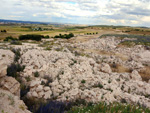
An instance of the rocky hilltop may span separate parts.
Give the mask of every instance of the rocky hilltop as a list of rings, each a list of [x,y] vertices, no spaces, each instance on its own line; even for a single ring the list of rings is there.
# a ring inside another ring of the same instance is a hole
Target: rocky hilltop
[[[0,57],[0,109],[6,112],[10,113],[14,112],[25,113],[29,112],[26,106],[22,100],[20,100],[20,85],[23,86],[28,87],[28,90],[23,96],[27,98],[43,99],[45,100],[54,99],[58,101],[75,101],[78,99],[82,99],[88,102],[97,103],[103,101],[107,103],[120,102],[125,102],[133,104],[139,104],[145,107],[150,108],[150,79],[150,53],[149,49],[142,45],[136,45],[129,47],[122,45],[121,44],[124,39],[112,36],[108,36],[103,38],[97,38],[91,39],[87,41],[76,41],[78,36],[68,40],[58,39],[49,39],[43,40],[38,44],[27,43],[23,43],[23,45],[12,45],[8,43],[5,48],[1,42]],[[23,70],[17,71],[13,77],[9,76],[15,72],[7,74],[9,68],[11,70],[19,69],[13,65],[17,65],[24,68]]]

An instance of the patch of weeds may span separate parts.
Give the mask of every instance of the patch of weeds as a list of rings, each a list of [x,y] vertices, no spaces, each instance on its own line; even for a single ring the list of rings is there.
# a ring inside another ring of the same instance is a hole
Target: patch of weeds
[[[3,54],[2,57],[3,57],[7,56]]]
[[[81,82],[83,84],[87,82],[83,79]]]
[[[105,89],[112,92],[114,91],[110,88]]]
[[[14,98],[10,95],[8,95],[8,100],[10,100],[10,105],[12,105],[12,107],[15,103]]]
[[[6,94],[1,92],[0,95],[0,97],[4,97],[5,95]]]
[[[45,85],[46,83],[43,81],[41,81],[41,85]]]
[[[76,63],[77,63],[77,61],[73,59],[71,59],[72,61],[73,62],[69,65],[72,66]]]
[[[25,105],[21,104],[20,103],[19,108],[24,111],[25,109]]]
[[[147,97],[145,98],[150,98],[150,94],[147,94],[143,96]]]
[[[124,85],[122,85],[121,88],[122,92],[124,89]]]
[[[54,49],[57,51],[63,51],[63,47],[59,48]]]
[[[72,104],[75,105],[86,105],[88,103],[83,99],[76,99],[74,103]]]
[[[99,83],[93,86],[96,88],[96,87],[103,88],[103,85]]]
[[[104,99],[104,95],[103,96],[102,94],[101,99]]]
[[[20,49],[11,49],[11,50],[15,55],[14,61],[17,62],[18,62],[19,58],[20,60],[21,55],[20,51],[22,50]]]
[[[140,107],[136,105],[124,104],[113,102],[115,103],[106,104],[105,102],[101,102],[98,104],[94,104],[82,106],[77,106],[70,108],[72,109],[67,112],[68,113],[143,113],[141,112],[145,113],[149,113],[150,111],[148,108],[146,108]]]
[[[25,78],[27,82],[31,81],[31,77],[29,76],[25,77]]]
[[[47,46],[45,50],[52,50],[52,49],[49,45],[48,48]]]
[[[3,110],[1,110],[1,113],[8,113]]]
[[[108,81],[109,85],[111,82],[110,78]]]
[[[22,42],[14,40],[10,42],[10,44],[15,45],[22,45]]]
[[[121,103],[127,103],[127,101],[126,100],[122,98],[121,101]]]
[[[40,76],[39,72],[36,71],[34,74],[34,77],[39,77]]]
[[[51,77],[47,75],[45,75],[44,78],[45,79],[47,80],[46,84],[43,80],[41,83],[41,85],[44,84],[42,85],[48,86],[50,85],[48,84],[53,82],[53,81]]]
[[[115,80],[119,82],[120,80],[120,78],[118,78]]]
[[[130,86],[128,89],[128,93],[130,94],[131,90]]]

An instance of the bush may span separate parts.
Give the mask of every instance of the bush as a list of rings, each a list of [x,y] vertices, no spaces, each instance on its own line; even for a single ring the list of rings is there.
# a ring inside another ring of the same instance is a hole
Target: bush
[[[45,35],[47,36],[45,36],[43,37],[47,39],[50,38],[49,35]]]
[[[39,72],[36,71],[34,74],[34,77],[39,77],[39,75],[40,77]]]
[[[60,34],[55,36],[54,38],[60,38],[65,39],[69,39],[75,36],[74,35],[73,33],[68,33],[70,34],[63,34],[65,35]]]
[[[6,33],[8,31],[4,30],[1,30],[1,32]]]
[[[20,72],[22,72],[25,68],[25,66],[21,66],[21,65],[17,63],[16,65],[16,63],[12,63],[12,64],[8,66],[7,71],[7,76],[12,76],[10,77],[18,78],[20,76],[19,73]]]
[[[50,85],[48,84],[53,82],[53,81],[51,77],[47,75],[45,75],[44,78],[45,79],[47,80],[46,84],[44,81],[43,85],[48,86]]]
[[[87,82],[84,80],[81,81],[82,85],[83,84]]]
[[[21,55],[20,51],[22,50],[20,49],[11,49],[11,50],[15,55],[14,61],[16,62],[20,59]]]
[[[66,102],[65,104],[65,102],[51,101],[49,102],[45,105],[41,105],[39,109],[38,109],[36,113],[64,113],[65,111],[70,109],[71,105],[68,104],[71,104]]]
[[[36,35],[32,34],[29,34],[25,35],[21,35],[19,36],[19,40],[32,40],[41,41],[42,37],[43,38],[45,37],[42,35]]]
[[[15,41],[19,39],[15,38],[11,37],[13,36],[9,36],[5,38],[4,41]]]

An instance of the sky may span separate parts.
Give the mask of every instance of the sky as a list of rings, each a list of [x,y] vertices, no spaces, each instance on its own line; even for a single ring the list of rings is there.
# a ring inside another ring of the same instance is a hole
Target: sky
[[[15,20],[32,21],[49,22],[68,23],[79,24],[98,25],[115,25],[136,26],[145,26],[150,27],[150,0],[0,0],[0,19],[8,19]]]

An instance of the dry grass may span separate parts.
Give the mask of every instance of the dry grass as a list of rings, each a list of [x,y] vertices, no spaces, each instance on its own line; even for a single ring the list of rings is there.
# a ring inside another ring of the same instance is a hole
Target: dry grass
[[[115,53],[115,56],[118,57],[123,61],[127,61],[129,58],[129,57],[120,53]]]
[[[127,68],[128,67],[125,67],[119,64],[110,64],[111,68],[113,72],[121,73],[128,72],[130,73],[132,70]]]
[[[146,66],[146,67],[139,72],[139,73],[141,76],[143,81],[147,81],[147,83],[149,79],[150,81],[150,66]]]

